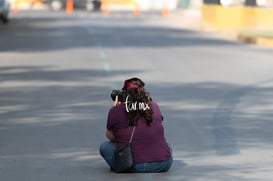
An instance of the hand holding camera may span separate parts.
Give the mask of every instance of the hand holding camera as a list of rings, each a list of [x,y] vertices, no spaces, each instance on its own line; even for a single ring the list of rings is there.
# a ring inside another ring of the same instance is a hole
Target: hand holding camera
[[[120,90],[112,90],[111,95],[111,97],[114,102],[114,106],[121,104],[123,98],[122,93]]]

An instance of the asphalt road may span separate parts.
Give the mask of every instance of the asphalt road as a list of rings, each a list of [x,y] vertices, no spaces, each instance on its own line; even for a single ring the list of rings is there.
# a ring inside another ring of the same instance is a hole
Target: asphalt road
[[[109,181],[175,181],[188,180],[199,181],[245,180],[258,181],[272,180],[273,166],[272,162],[273,156],[273,122],[272,118],[273,104],[273,50],[221,39],[216,33],[206,33],[180,28],[186,26],[182,20],[174,21],[156,14],[135,17],[130,14],[112,14],[108,16],[78,12],[71,14],[33,11],[13,14],[9,25],[0,25],[0,181]],[[108,110],[112,105],[110,98],[110,91],[121,87],[123,80],[135,76],[142,78],[147,83],[147,89],[160,106],[165,118],[164,124],[167,141],[173,145],[175,162],[169,172],[157,174],[113,174],[98,154],[99,144],[105,140],[105,127]]]

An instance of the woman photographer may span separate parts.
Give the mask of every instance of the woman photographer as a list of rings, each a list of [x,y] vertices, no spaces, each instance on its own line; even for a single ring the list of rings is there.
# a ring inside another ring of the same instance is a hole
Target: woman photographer
[[[134,125],[135,127],[131,145],[134,165],[128,172],[167,172],[171,166],[173,161],[171,148],[167,143],[164,134],[164,129],[162,123],[163,117],[158,106],[149,96],[144,87],[145,85],[143,81],[138,78],[130,78],[132,79],[125,80],[121,95],[117,95],[115,101],[114,106],[109,110],[107,124],[106,135],[109,140],[100,145],[100,153],[112,170],[115,171],[115,164],[114,153],[116,148],[120,148],[128,144]]]

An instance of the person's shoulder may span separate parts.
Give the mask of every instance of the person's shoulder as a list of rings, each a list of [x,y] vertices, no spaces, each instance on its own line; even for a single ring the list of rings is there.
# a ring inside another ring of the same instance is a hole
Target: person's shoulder
[[[153,101],[152,101],[149,103],[153,106],[159,107],[158,106],[157,102]]]
[[[158,102],[152,101],[151,100],[150,104],[153,110],[154,109],[159,109],[159,107],[157,103]]]
[[[163,117],[159,107],[157,103],[158,102],[153,101],[149,102],[151,103],[151,105],[154,115],[157,115],[161,117],[158,117],[158,120],[163,121]]]
[[[154,109],[155,110],[156,109],[160,110],[158,103],[154,101],[151,101],[150,104],[153,110]]]
[[[124,109],[124,104],[118,104],[120,105],[113,106],[111,107],[110,112],[114,112],[119,111]]]

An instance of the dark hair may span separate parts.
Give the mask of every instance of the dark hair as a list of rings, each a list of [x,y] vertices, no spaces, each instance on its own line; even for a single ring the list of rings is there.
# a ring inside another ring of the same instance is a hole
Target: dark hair
[[[137,78],[133,78],[125,80],[123,89],[123,93],[124,103],[127,100],[129,103],[134,104],[132,103],[143,104],[149,106],[149,109],[140,109],[139,105],[135,107],[135,109],[128,111],[127,112],[128,119],[130,127],[132,125],[136,125],[139,118],[141,117],[145,118],[146,122],[148,126],[151,124],[153,111],[150,103],[151,99],[148,92],[146,92],[145,87],[144,89],[145,84],[141,79]]]

